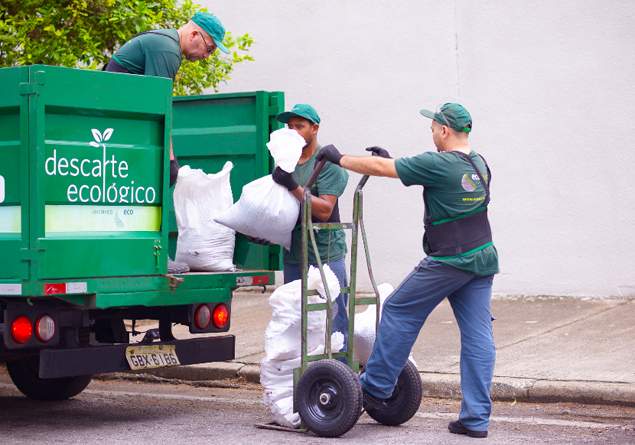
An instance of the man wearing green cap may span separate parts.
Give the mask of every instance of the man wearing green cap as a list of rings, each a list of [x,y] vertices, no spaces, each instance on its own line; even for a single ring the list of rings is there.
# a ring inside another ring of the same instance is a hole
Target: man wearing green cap
[[[316,158],[326,159],[347,169],[363,174],[399,178],[405,186],[422,185],[425,211],[423,246],[426,256],[402,282],[385,302],[377,337],[372,353],[361,377],[365,407],[372,409],[389,409],[395,385],[423,324],[431,311],[446,297],[453,309],[461,334],[461,357],[460,361],[462,400],[459,418],[448,425],[450,432],[477,438],[487,437],[491,406],[490,392],[495,356],[490,307],[493,275],[498,272],[498,258],[487,216],[491,175],[484,158],[470,148],[468,136],[472,128],[472,120],[468,111],[460,104],[446,103],[436,112],[421,109],[421,114],[432,119],[432,139],[438,151],[393,160],[385,149],[374,147],[368,149],[379,157],[356,157],[342,154],[333,146],[324,147]]]
[[[305,139],[306,144],[303,148],[298,164],[292,174],[286,172],[279,167],[275,169],[272,176],[274,181],[288,189],[300,202],[303,198],[304,188],[298,184],[306,184],[316,164],[316,157],[321,149],[317,137],[320,121],[320,117],[314,108],[307,104],[297,104],[289,111],[281,113],[276,118],[281,122],[287,124],[288,128],[295,130]],[[338,199],[346,188],[348,177],[347,171],[336,165],[327,162],[311,189],[311,199],[312,217],[314,222],[340,222]],[[346,250],[346,239],[343,230],[321,230],[316,233],[316,242],[321,262],[328,265],[337,277],[341,287],[347,287],[347,278],[345,260]],[[297,224],[293,231],[290,251],[284,253],[284,282],[287,283],[301,278],[302,242],[301,224]],[[347,294],[341,292],[336,299],[337,311],[333,320],[333,332],[340,331],[344,336],[346,350],[348,329],[347,306]],[[309,247],[309,264],[316,266],[317,262],[314,250]]]
[[[190,21],[178,29],[162,29],[143,32],[135,36],[116,51],[107,65],[105,71],[164,77],[174,79],[180,67],[183,56],[190,61],[200,60],[208,57],[218,48],[225,53],[230,52],[222,43],[226,31],[219,19],[212,14],[205,12],[197,12]],[[175,183],[178,172],[178,163],[173,154],[171,146],[170,155],[171,162],[170,169],[170,185]]]
[[[190,61],[194,61],[207,58],[218,48],[226,54],[230,51],[222,44],[225,34],[224,27],[218,18],[212,14],[205,12],[196,12],[190,21],[178,29],[161,29],[142,32],[134,37],[119,48],[113,55],[108,64],[104,67],[105,71],[162,77],[174,79],[180,67],[183,56]],[[178,176],[179,164],[173,152],[172,142],[170,139],[170,186],[174,185]],[[189,271],[187,264],[177,263],[169,260],[167,270],[171,273],[183,273]]]

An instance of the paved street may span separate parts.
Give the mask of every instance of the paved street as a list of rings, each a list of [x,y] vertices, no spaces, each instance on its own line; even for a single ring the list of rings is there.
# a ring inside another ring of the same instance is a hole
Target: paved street
[[[221,382],[223,387],[197,387],[189,385],[162,384],[115,380],[94,382],[75,399],[64,402],[35,402],[22,397],[12,386],[4,370],[0,367],[0,436],[3,444],[60,443],[82,443],[137,444],[154,443],[263,444],[334,443],[308,434],[290,433],[257,429],[254,424],[269,421],[267,409],[261,404],[261,386],[236,381]],[[490,438],[477,443],[508,444],[547,443],[587,443],[618,444],[635,443],[635,408],[611,406],[568,404],[533,404],[498,402],[495,406]],[[404,426],[396,428],[381,426],[365,415],[354,428],[341,439],[352,444],[394,444],[417,443],[454,444],[469,443],[473,439],[451,435],[446,430],[447,423],[454,418],[458,408],[458,401],[425,398],[416,417]]]

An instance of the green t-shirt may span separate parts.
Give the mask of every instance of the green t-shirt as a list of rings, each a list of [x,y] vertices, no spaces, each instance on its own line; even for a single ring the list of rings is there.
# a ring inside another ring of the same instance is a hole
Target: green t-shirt
[[[114,61],[127,69],[130,73],[135,74],[154,76],[174,79],[180,67],[182,57],[180,48],[178,32],[174,29],[167,29],[163,30],[154,30],[139,35],[126,42],[113,56]]]
[[[482,209],[485,198],[485,189],[474,169],[468,161],[451,152],[426,152],[415,156],[397,159],[395,164],[398,176],[405,186],[420,185],[424,187],[424,194],[425,214],[433,221],[441,221],[445,219],[453,219]],[[492,275],[499,272],[497,251],[494,245],[490,243],[459,255],[443,257],[430,257],[433,259],[447,264],[456,268],[482,276]],[[470,151],[470,157],[479,170],[485,180],[489,181],[485,164],[475,151]]]
[[[310,190],[313,196],[326,195],[333,195],[338,197],[342,195],[346,187],[348,179],[348,173],[337,165],[327,162]],[[347,251],[345,234],[343,230],[316,230],[316,241],[321,261],[325,263],[343,258]],[[292,264],[299,264],[302,260],[302,239],[301,224],[297,224],[293,231],[290,252],[285,251],[284,262]],[[293,177],[299,185],[305,185],[312,173],[316,162],[316,155],[322,147],[318,147],[312,157],[303,164],[298,164],[293,173]],[[315,265],[316,259],[309,239],[309,263]]]

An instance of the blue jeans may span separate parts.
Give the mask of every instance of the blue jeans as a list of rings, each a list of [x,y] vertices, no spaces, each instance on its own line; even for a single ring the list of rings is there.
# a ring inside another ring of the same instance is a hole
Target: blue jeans
[[[428,315],[447,296],[460,329],[461,341],[460,367],[462,398],[459,420],[469,429],[480,431],[487,430],[491,411],[490,391],[495,360],[495,348],[493,339],[491,309],[491,296],[493,276],[479,277],[425,257],[387,299],[382,310],[382,316],[375,344],[361,380],[363,389],[376,398],[385,399],[391,396],[398,377],[404,367],[416,339]]]
[[[343,351],[347,351],[348,327],[348,318],[347,314],[348,294],[340,293],[335,300],[338,309],[332,324],[333,332],[341,332],[344,336],[344,346]],[[338,279],[340,287],[347,287],[347,279],[345,258],[326,263],[334,273]],[[301,264],[284,263],[284,269],[283,271],[285,284],[301,278]],[[312,265],[317,267],[314,263]]]

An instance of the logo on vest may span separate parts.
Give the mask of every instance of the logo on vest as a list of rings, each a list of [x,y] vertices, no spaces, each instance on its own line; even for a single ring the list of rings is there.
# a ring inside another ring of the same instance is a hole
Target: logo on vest
[[[477,188],[480,182],[480,179],[478,175],[474,173],[470,174],[466,172],[462,177],[461,181],[461,185],[464,190],[468,192],[474,192]]]

